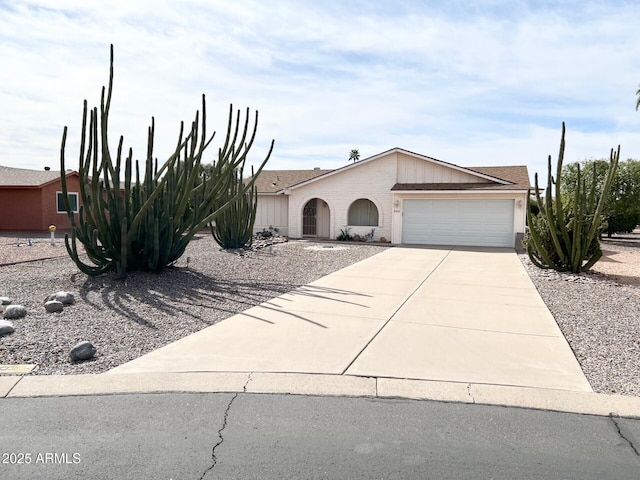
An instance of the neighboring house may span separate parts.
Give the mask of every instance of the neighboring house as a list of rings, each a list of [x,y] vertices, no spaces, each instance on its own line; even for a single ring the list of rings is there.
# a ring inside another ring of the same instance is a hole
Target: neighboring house
[[[23,231],[48,231],[50,225],[55,225],[58,230],[70,230],[71,226],[64,205],[62,193],[60,171],[43,170],[41,171],[0,166],[0,230]],[[80,205],[78,172],[73,171],[67,171],[66,178],[71,206],[77,212]]]
[[[382,153],[335,170],[308,170],[262,171],[256,182],[258,197],[255,231],[276,227],[279,232],[292,238],[325,238],[332,239],[348,228],[350,234],[369,235],[373,229],[375,241],[383,237],[395,244],[417,244],[515,247],[517,238],[525,232],[526,200],[530,182],[526,166],[462,167],[397,148]]]

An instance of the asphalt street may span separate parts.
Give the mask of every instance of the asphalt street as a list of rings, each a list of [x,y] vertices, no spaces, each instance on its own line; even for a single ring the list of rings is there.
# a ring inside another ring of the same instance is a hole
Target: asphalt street
[[[146,394],[124,395],[0,399],[0,478],[5,479],[259,479],[628,479],[640,479],[640,420],[593,416],[491,406],[392,399],[243,394]]]

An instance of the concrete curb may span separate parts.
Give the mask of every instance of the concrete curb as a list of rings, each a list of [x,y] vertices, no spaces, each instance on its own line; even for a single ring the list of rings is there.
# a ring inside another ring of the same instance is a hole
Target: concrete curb
[[[400,398],[523,408],[592,415],[631,418],[640,418],[640,397],[613,395],[535,388],[463,383],[338,375],[247,372],[188,372],[184,373],[146,373],[29,376],[0,376],[0,398],[161,393],[245,393],[364,397],[379,398]]]

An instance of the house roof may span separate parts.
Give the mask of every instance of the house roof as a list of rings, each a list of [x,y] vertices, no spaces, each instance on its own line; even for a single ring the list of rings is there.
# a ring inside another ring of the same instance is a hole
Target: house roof
[[[503,180],[510,183],[497,183],[492,181],[488,181],[479,183],[397,183],[392,187],[391,191],[402,191],[415,190],[419,191],[436,190],[528,190],[530,186],[528,171],[526,166],[492,166],[488,167],[471,167],[467,169]]]
[[[332,170],[312,169],[314,170],[263,170],[256,180],[255,184],[259,193],[275,193],[280,191],[287,187],[303,182],[316,177],[334,171]],[[253,177],[250,177],[246,180],[248,181]]]
[[[60,179],[60,171],[48,170],[33,170],[9,167],[0,165],[0,187],[38,187]],[[67,175],[76,173],[72,171],[68,171]]]
[[[322,176],[329,176],[351,168],[356,168],[364,163],[372,161],[394,152],[398,152],[461,171],[473,174],[484,181],[480,183],[440,183],[418,184],[395,184],[391,190],[509,190],[525,190],[531,187],[527,167],[523,166],[503,166],[463,167],[398,148],[394,148],[368,158],[334,170],[324,170],[320,169],[308,170],[263,170],[257,179],[255,184],[259,193],[268,194],[282,193],[285,189],[298,187],[317,180]]]
[[[463,172],[469,173],[482,179],[496,187],[504,186],[501,190],[518,189],[525,189],[529,187],[515,187],[515,181],[497,176],[506,174],[511,177],[518,178],[518,182],[523,182],[526,176],[526,184],[529,185],[528,174],[525,166],[520,167],[481,167],[473,168],[463,167],[447,162],[406,150],[401,148],[396,147],[378,154],[334,170],[326,171],[323,175],[330,176],[349,169],[358,167],[363,164],[376,160],[393,152],[400,153]],[[282,188],[297,188],[317,180],[320,175],[286,186]],[[524,172],[516,173],[512,168],[524,169]],[[404,184],[407,185],[420,185],[418,184]]]
[[[499,166],[477,167],[471,167],[468,169],[500,178],[510,182],[519,188],[525,188],[527,189],[531,187],[529,175],[527,167],[523,165],[517,166]]]

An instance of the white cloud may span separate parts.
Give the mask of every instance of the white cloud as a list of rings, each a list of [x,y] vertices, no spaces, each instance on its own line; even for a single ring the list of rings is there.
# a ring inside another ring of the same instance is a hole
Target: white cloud
[[[166,157],[175,144],[180,120],[190,121],[200,104],[200,94],[207,94],[209,127],[223,133],[229,102],[241,109],[248,105],[260,111],[260,125],[253,159],[262,158],[272,137],[277,143],[269,168],[339,167],[346,162],[350,148],[359,148],[363,158],[397,146],[462,165],[528,164],[532,178],[535,171],[545,174],[547,154],[557,155],[561,121],[568,123],[567,161],[606,156],[610,147],[622,143],[623,158],[640,158],[640,113],[634,112],[635,92],[640,81],[640,44],[633,21],[640,8],[624,2],[562,2],[558,4],[518,1],[447,2],[445,8],[424,2],[276,2],[144,1],[101,2],[21,1],[0,7],[0,53],[4,63],[0,73],[0,164],[33,168],[57,165],[62,126],[69,125],[68,162],[76,164],[83,98],[96,106],[101,88],[108,80],[108,43],[115,43],[115,82],[111,117],[112,149],[121,133],[140,159],[146,150],[146,129],[152,115],[156,117],[156,155]]]

